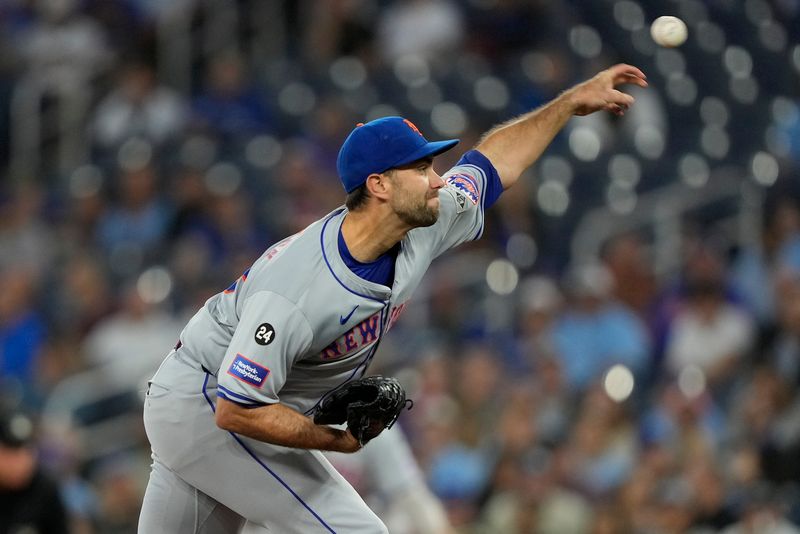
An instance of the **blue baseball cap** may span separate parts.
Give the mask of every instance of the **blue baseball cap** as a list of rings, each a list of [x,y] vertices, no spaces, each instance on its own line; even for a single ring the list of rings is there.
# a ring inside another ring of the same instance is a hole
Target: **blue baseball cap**
[[[450,149],[458,143],[458,139],[430,142],[426,139],[412,122],[401,117],[391,116],[374,120],[364,124],[360,124],[348,135],[339,152],[337,160],[337,170],[346,192],[349,193],[361,186],[371,174],[384,172],[392,168],[402,166],[429,157],[433,157]]]

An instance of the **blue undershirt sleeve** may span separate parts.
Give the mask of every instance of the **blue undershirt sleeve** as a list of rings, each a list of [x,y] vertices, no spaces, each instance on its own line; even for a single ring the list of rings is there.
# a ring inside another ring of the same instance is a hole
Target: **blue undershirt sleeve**
[[[485,210],[494,204],[500,196],[504,189],[498,173],[489,159],[479,151],[474,149],[465,153],[458,162],[457,165],[470,164],[478,167],[483,170],[487,178],[486,187],[484,194],[484,200],[483,205]]]

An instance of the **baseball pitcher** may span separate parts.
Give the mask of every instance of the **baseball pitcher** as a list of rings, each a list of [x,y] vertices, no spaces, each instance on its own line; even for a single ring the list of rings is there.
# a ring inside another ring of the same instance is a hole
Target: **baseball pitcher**
[[[432,169],[433,157],[456,146],[457,140],[429,142],[409,120],[391,116],[357,126],[342,144],[336,167],[347,194],[345,205],[271,247],[229,288],[211,297],[186,326],[175,349],[170,352],[150,382],[144,409],[144,423],[152,448],[152,469],[138,525],[140,534],[238,532],[245,521],[277,534],[341,533],[354,534],[386,533],[386,527],[319,451],[356,452],[392,423],[405,405],[405,395],[391,379],[364,377],[383,337],[396,322],[432,260],[450,248],[482,236],[484,212],[536,160],[570,117],[605,110],[622,115],[634,99],[615,88],[623,83],[647,86],[644,74],[636,67],[618,64],[573,87],[539,109],[493,128],[442,177]],[[323,423],[347,423],[345,430]]]

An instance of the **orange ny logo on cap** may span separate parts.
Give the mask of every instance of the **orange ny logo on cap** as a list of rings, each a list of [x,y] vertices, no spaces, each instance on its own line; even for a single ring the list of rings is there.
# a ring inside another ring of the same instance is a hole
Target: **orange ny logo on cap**
[[[403,122],[407,125],[415,132],[420,135],[424,137],[420,131],[411,121],[407,119],[403,119]]]

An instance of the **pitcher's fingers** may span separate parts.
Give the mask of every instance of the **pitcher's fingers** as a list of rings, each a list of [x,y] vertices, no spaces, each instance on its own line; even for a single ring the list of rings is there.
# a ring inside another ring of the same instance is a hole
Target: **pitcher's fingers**
[[[606,109],[610,112],[618,116],[620,116],[624,115],[624,108],[617,104],[612,103],[608,103],[610,104],[607,104]]]
[[[649,84],[646,79],[641,78],[633,76],[630,76],[625,79],[619,84],[633,84],[643,88],[647,88]]]
[[[622,106],[626,107],[630,107],[635,102],[635,98],[628,94],[615,89],[611,91],[611,98],[608,100]]]
[[[615,77],[621,75],[629,75],[637,77],[646,80],[647,76],[639,68],[632,65],[621,63],[622,64],[617,64],[609,68],[609,69]]]
[[[646,79],[646,75],[638,68],[628,65],[618,65],[611,68],[612,78],[614,85],[628,83],[637,85],[641,87],[647,87],[648,83]]]
[[[646,87],[649,85],[646,79],[644,79],[632,74],[621,74],[613,79],[613,85],[631,84],[636,85],[642,87]]]

